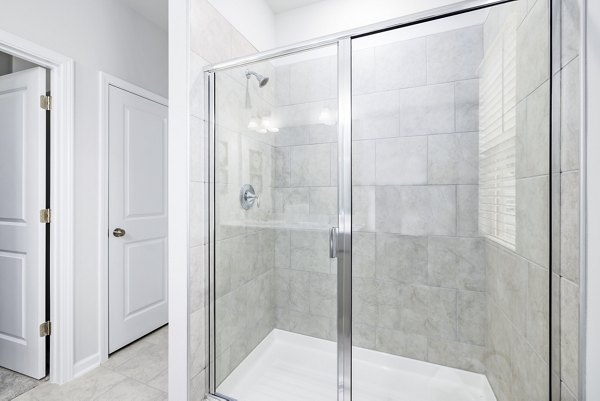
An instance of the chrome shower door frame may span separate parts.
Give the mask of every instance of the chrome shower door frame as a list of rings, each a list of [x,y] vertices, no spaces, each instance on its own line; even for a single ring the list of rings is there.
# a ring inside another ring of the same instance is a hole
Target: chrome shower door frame
[[[205,156],[208,161],[209,180],[209,188],[206,199],[208,207],[208,254],[206,260],[208,268],[206,295],[206,316],[207,326],[206,339],[207,365],[206,384],[206,399],[236,401],[216,393],[215,376],[216,369],[215,346],[215,266],[215,177],[216,171],[215,160],[216,132],[215,117],[216,93],[215,76],[216,72],[313,50],[337,44],[338,102],[338,226],[337,249],[337,347],[338,351],[337,376],[337,401],[352,401],[352,395],[352,141],[352,40],[361,37],[495,6],[522,0],[467,0],[455,4],[438,8],[301,43],[272,50],[216,64],[205,68],[206,108],[207,123],[206,132],[208,139]]]

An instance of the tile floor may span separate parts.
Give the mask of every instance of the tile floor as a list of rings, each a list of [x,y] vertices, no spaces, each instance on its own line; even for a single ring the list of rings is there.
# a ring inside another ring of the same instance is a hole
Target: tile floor
[[[12,400],[16,397],[40,385],[46,381],[45,379],[37,380],[1,367],[0,368],[0,401],[7,401]]]
[[[167,391],[168,376],[167,372],[168,362],[167,354],[168,350],[168,326],[165,326],[115,353],[104,363],[99,367],[79,378],[63,386],[47,383],[42,384],[30,391],[16,398],[15,401],[158,401],[168,400]]]

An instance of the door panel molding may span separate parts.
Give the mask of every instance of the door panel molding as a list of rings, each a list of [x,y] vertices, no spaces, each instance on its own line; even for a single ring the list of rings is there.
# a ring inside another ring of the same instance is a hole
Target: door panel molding
[[[98,283],[99,289],[99,334],[99,363],[107,360],[109,352],[108,294],[109,288],[108,277],[109,259],[108,261],[109,238],[108,233],[110,228],[108,220],[109,216],[108,210],[109,206],[108,198],[109,188],[108,172],[109,164],[108,139],[109,131],[109,91],[111,86],[152,101],[168,108],[168,99],[124,80],[101,71],[99,75],[100,111],[100,120],[99,143],[100,154],[99,183],[99,201],[100,207],[98,225],[98,254],[100,270],[100,275]],[[150,217],[145,215],[130,216],[135,220]],[[165,165],[168,160],[164,160]]]

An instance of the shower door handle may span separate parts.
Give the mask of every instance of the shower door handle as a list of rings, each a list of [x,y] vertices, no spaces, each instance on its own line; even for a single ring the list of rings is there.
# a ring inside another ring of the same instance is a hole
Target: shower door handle
[[[329,257],[332,259],[337,258],[337,246],[338,228],[336,227],[331,227],[329,231]]]

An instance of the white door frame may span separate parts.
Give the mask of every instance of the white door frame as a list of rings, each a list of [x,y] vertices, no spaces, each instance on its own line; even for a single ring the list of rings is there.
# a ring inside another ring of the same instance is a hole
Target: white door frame
[[[51,185],[50,191],[53,220],[50,226],[50,293],[52,330],[53,334],[50,338],[50,381],[61,384],[70,380],[73,376],[73,352],[74,348],[73,331],[73,321],[74,221],[74,60],[7,32],[0,30],[0,51],[34,63],[51,71],[50,86],[53,98],[50,141],[51,151],[50,169]]]
[[[99,144],[100,155],[99,184],[100,203],[98,227],[99,231],[99,264],[100,268],[98,281],[99,285],[99,322],[98,326],[100,331],[99,339],[100,361],[104,363],[108,358],[109,327],[108,312],[108,294],[109,288],[108,275],[109,259],[108,261],[109,239],[108,235],[109,229],[108,221],[109,203],[109,176],[108,172],[109,164],[108,137],[109,133],[108,129],[109,91],[110,86],[116,87],[168,107],[168,99],[131,83],[106,73],[100,71],[100,121]]]
[[[189,264],[189,243],[188,239],[189,215],[189,157],[190,111],[189,100],[190,60],[190,26],[191,0],[169,0],[169,98],[171,107],[169,108],[168,173],[169,241],[168,245],[169,253],[169,360],[168,387],[170,400],[187,401],[191,386],[198,387],[194,391],[203,388],[204,383],[191,383],[189,372],[189,310],[188,306]]]

